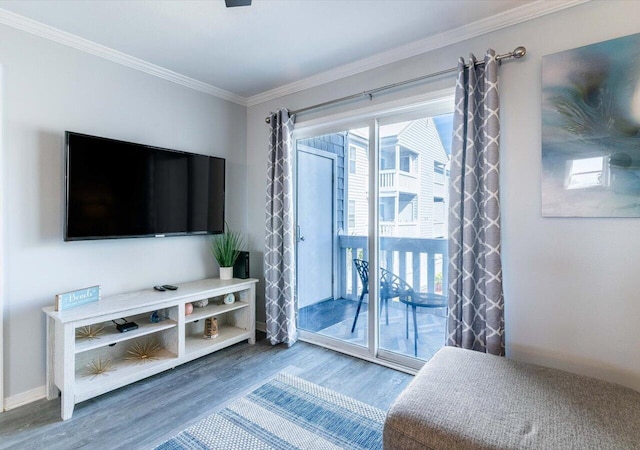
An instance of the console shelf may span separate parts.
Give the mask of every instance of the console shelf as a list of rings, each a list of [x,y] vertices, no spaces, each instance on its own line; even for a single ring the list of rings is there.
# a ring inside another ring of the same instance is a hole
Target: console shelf
[[[97,339],[81,339],[76,337],[75,342],[75,352],[76,354],[106,346],[116,343],[175,327],[177,326],[177,321],[171,320],[164,320],[163,322],[157,323],[138,323],[139,328],[125,333],[122,333],[117,330],[115,325],[106,325],[103,332]]]
[[[199,357],[227,346],[247,339],[247,331],[243,329],[231,326],[221,326],[219,329],[219,334],[217,338],[211,339],[203,339],[201,334],[186,335],[185,350],[187,355],[192,356]]]
[[[156,354],[153,360],[146,362],[140,362],[128,360],[121,358],[112,361],[112,368],[113,370],[104,375],[95,376],[87,375],[83,367],[79,367],[75,373],[75,395],[76,403],[86,400],[147,377],[179,365],[178,356],[165,349],[163,349]]]
[[[157,292],[151,289],[103,298],[99,301],[66,311],[55,311],[52,306],[43,309],[47,317],[47,399],[54,399],[61,393],[61,415],[64,421],[72,416],[74,405],[81,402],[245,340],[251,344],[255,344],[255,287],[256,279],[235,279],[231,280],[207,279],[179,285],[178,291]],[[204,318],[215,317],[218,322],[219,336],[213,339],[204,339]],[[150,343],[157,347],[155,352],[140,360],[130,359],[135,348]],[[103,327],[97,339],[75,337],[83,327]],[[112,321],[122,318],[137,324],[137,329],[120,333]],[[185,303],[209,299],[209,306],[195,309],[191,315],[185,315]],[[237,300],[232,305],[222,304],[222,298],[232,292]],[[97,374],[91,367],[106,362],[110,370]],[[163,321],[152,323],[151,315],[156,310]]]
[[[221,315],[225,313],[248,307],[249,305],[247,302],[237,301],[231,305],[221,304],[223,305],[214,304],[210,304],[205,307],[201,308],[194,308],[193,313],[185,317],[185,323],[189,323],[208,318],[209,317]]]

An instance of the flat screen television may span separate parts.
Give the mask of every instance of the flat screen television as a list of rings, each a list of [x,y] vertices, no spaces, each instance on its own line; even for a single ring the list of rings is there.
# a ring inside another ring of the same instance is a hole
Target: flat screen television
[[[198,234],[215,234],[223,232],[225,199],[225,160],[221,158],[166,149],[81,134],[67,131],[65,135],[66,172],[65,176],[66,196],[64,241],[142,237],[157,237]]]

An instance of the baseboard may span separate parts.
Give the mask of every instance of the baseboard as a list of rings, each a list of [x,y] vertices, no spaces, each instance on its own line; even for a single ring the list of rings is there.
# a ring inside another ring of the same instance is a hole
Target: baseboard
[[[267,333],[266,332],[266,323],[264,322],[256,322],[256,330]]]
[[[41,399],[46,398],[46,386],[41,386],[30,390],[4,399],[4,410],[7,411],[27,404]]]

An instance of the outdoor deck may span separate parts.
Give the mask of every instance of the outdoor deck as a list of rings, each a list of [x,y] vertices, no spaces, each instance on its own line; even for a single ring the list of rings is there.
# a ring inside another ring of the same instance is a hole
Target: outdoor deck
[[[359,294],[363,291],[362,283],[354,264],[354,259],[368,260],[368,236],[339,235],[337,261],[335,272],[336,286],[335,299],[322,301],[300,308],[298,312],[298,329],[314,332],[346,342],[366,347],[368,339],[368,294],[365,298],[354,332],[350,332],[356,312]],[[447,278],[446,256],[447,252],[447,240],[440,238],[434,239],[384,236],[380,239],[380,266],[396,275],[409,284],[415,291],[442,294],[442,280]],[[386,323],[384,311],[380,321],[380,348],[414,358],[414,339],[413,322],[410,315],[408,338],[406,327],[406,306],[394,298],[389,302],[389,324]],[[418,335],[417,350],[417,358],[427,361],[445,344],[445,309],[417,308]]]
[[[351,330],[357,307],[357,301],[343,298],[325,301],[300,309],[298,328],[328,336],[350,343],[363,346],[367,344],[368,332],[368,315],[366,298],[362,306],[355,330],[351,334]],[[405,306],[396,302],[390,302],[389,313],[389,324],[385,324],[385,316],[383,311],[380,322],[380,348],[408,356],[414,357],[414,342],[413,323],[410,315],[409,320],[409,338],[406,337],[406,313]],[[418,308],[417,314],[418,328],[418,359],[429,360],[437,350],[443,346],[445,341],[445,318],[442,311],[429,311]]]

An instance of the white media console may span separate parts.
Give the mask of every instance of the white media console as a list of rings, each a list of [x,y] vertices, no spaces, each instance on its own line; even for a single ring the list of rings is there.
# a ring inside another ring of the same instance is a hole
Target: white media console
[[[251,344],[255,344],[255,287],[256,279],[235,279],[229,280],[207,279],[178,285],[179,290],[160,292],[151,289],[106,297],[94,303],[63,311],[55,311],[53,307],[43,308],[47,318],[47,399],[54,399],[61,393],[61,416],[64,421],[72,416],[74,405],[78,403],[245,340]],[[150,359],[130,359],[132,346],[146,344],[158,345],[161,349]],[[217,317],[219,334],[215,339],[204,339],[204,321],[211,317]],[[138,325],[137,329],[120,333],[113,322],[123,318]],[[83,327],[104,328],[96,338],[75,337],[79,331],[87,330]],[[192,314],[185,315],[185,304],[209,298],[208,306],[194,309]],[[98,375],[89,367],[106,363],[110,370]],[[235,294],[236,302],[224,305],[222,298],[228,293]],[[159,322],[151,321],[151,314],[158,310]]]

